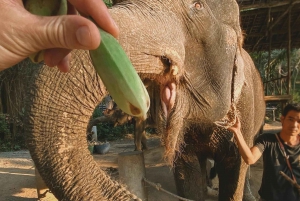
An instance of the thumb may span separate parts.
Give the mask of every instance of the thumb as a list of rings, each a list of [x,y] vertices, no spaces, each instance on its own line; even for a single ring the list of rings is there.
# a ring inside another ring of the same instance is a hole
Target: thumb
[[[94,23],[87,19],[83,17],[76,15],[63,15],[65,16],[42,17],[38,16],[34,16],[35,20],[32,20],[28,29],[31,41],[29,41],[32,46],[32,51],[35,52],[39,51],[43,49],[57,48],[72,49],[95,49],[99,46],[100,42],[100,36],[99,31],[97,27]]]

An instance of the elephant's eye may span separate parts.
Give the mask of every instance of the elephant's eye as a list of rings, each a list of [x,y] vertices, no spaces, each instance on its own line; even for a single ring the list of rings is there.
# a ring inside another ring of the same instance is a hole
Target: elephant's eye
[[[199,2],[195,2],[194,4],[194,8],[198,9],[196,10],[201,10],[203,7],[203,3]]]

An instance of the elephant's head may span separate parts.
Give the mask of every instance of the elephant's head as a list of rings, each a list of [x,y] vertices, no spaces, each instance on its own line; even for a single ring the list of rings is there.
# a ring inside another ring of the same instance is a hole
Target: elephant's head
[[[143,0],[133,0],[129,1],[120,1],[111,9],[111,13],[120,28],[120,42],[130,57],[131,61],[143,80],[151,80],[159,84],[160,88],[161,109],[160,113],[163,125],[158,126],[163,134],[166,147],[166,155],[171,163],[174,158],[174,152],[180,150],[180,146],[184,137],[178,134],[182,132],[183,125],[190,121],[197,121],[204,125],[211,124],[224,118],[238,99],[244,81],[243,62],[241,58],[242,34],[239,22],[239,9],[235,0],[223,0],[219,1],[203,0],[196,1],[190,0],[169,0],[161,1]]]

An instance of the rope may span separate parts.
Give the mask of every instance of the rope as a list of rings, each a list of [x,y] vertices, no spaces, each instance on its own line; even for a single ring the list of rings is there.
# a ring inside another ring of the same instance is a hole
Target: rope
[[[187,199],[174,194],[166,190],[161,187],[161,184],[157,183],[155,183],[151,182],[144,177],[143,178],[144,182],[145,182],[151,186],[155,188],[159,191],[162,191],[172,196],[181,200],[182,201],[195,201],[193,200]]]

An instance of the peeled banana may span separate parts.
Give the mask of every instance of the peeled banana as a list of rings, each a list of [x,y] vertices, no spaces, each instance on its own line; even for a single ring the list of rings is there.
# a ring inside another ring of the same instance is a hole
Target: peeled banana
[[[145,87],[131,63],[125,52],[117,41],[113,36],[99,28],[99,30],[101,37],[101,44],[96,50],[90,50],[90,56],[95,69],[100,76],[108,91],[121,110],[130,115],[139,117],[145,119],[150,105],[150,99],[147,91]],[[67,13],[67,0],[23,0],[24,5],[27,10],[33,14],[45,16],[62,15]],[[33,62],[39,62],[43,60],[43,53],[42,51],[29,56]]]

